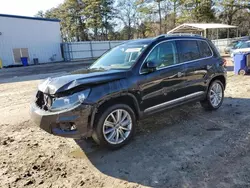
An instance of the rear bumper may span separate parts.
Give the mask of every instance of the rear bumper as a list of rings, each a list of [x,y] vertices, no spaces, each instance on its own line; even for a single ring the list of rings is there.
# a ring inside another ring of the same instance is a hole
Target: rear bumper
[[[74,108],[65,110],[63,111],[55,112],[51,112],[42,110],[41,110],[35,103],[31,104],[30,109],[31,119],[42,129],[51,134],[59,136],[71,138],[78,139],[85,137],[90,137],[92,134],[92,128],[89,127],[90,118],[92,110],[92,106],[88,105],[80,105]],[[63,125],[65,125],[65,124],[69,125],[74,125],[75,129],[73,130],[65,130]]]

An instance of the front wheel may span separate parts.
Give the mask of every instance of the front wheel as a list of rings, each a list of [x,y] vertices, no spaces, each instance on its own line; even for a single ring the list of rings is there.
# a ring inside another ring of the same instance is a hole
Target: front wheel
[[[118,104],[109,107],[102,112],[101,111],[99,115],[97,115],[95,123],[96,126],[94,132],[92,136],[93,138],[99,145],[107,147],[111,149],[117,149],[128,143],[134,135],[136,123],[136,119],[134,111],[127,105],[123,104]]]
[[[203,108],[207,110],[217,110],[222,104],[224,97],[224,87],[220,80],[214,80],[210,85],[207,94],[206,99],[200,102]]]

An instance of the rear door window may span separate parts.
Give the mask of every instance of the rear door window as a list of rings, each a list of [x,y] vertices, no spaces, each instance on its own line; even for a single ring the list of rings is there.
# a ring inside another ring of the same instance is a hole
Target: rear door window
[[[208,47],[208,43],[204,41],[198,40],[200,41],[197,41],[200,53],[200,57],[203,58],[209,57],[212,56],[212,52],[209,46]]]
[[[191,61],[195,60],[200,59],[200,55],[198,45],[196,40],[180,40],[176,41],[178,48],[180,63]]]

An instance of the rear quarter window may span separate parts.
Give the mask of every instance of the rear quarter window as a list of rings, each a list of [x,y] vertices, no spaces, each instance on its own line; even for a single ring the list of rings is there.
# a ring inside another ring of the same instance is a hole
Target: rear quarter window
[[[200,55],[198,45],[196,40],[178,40],[180,41],[176,41],[178,48],[179,59],[180,63],[191,61],[198,59],[200,59]]]
[[[200,57],[203,58],[209,57],[212,56],[212,52],[207,42],[203,41],[199,40],[201,41],[197,41],[200,53]]]

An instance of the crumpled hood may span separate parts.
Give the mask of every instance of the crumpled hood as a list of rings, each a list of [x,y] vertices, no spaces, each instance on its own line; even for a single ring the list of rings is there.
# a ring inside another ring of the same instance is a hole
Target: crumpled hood
[[[45,93],[50,94],[54,94],[65,91],[69,90],[78,86],[87,86],[96,85],[107,82],[124,78],[126,77],[126,72],[128,71],[122,70],[111,70],[101,71],[95,70],[97,71],[91,70],[82,70],[80,71],[76,71],[75,73],[64,76],[51,78],[51,77],[48,78],[41,83],[38,87],[39,90]]]

